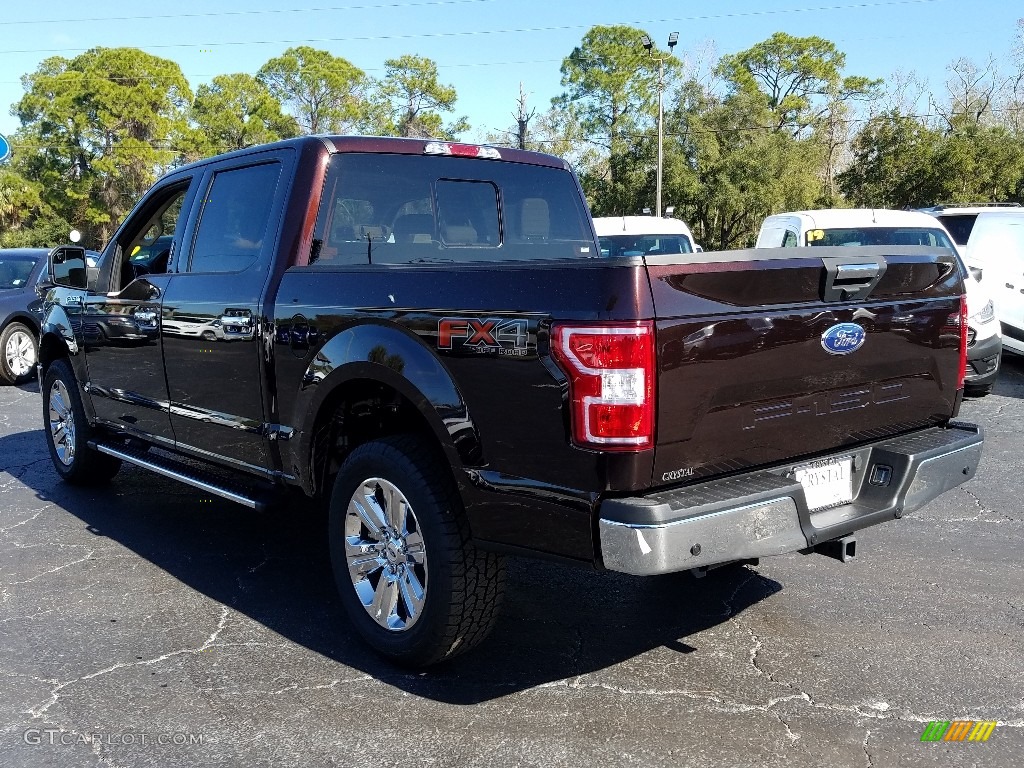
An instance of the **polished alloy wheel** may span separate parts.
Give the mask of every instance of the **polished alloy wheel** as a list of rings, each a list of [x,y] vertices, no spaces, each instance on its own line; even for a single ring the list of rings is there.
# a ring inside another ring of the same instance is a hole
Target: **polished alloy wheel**
[[[34,341],[30,335],[24,331],[16,330],[9,336],[4,349],[5,359],[9,370],[19,379],[29,374],[36,363],[36,357]]]
[[[426,552],[418,521],[410,503],[398,487],[383,478],[371,477],[360,483],[348,504],[345,521],[345,552],[349,575],[360,602],[368,613],[380,626],[396,632],[408,629],[417,621],[423,610],[427,587]]]
[[[69,466],[73,463],[75,456],[75,425],[74,414],[70,404],[70,397],[64,384],[59,380],[54,380],[50,390],[48,400],[48,418],[52,441],[58,458],[65,466]]]

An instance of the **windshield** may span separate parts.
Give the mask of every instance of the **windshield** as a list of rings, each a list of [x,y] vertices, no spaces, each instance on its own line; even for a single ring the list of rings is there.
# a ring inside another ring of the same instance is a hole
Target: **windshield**
[[[824,229],[808,231],[806,237],[809,246],[849,246],[894,245],[941,247],[956,251],[945,231],[939,229],[915,227],[865,227],[859,228]]]
[[[677,234],[671,235],[619,235],[599,237],[601,255],[605,257],[630,257],[650,255],[681,254],[693,253],[693,246],[688,236]]]
[[[36,259],[0,256],[0,289],[11,289],[25,287],[36,263]]]

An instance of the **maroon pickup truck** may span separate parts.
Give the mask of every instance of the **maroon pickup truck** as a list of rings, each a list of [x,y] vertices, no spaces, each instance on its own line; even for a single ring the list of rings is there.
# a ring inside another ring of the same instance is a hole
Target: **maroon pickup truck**
[[[403,664],[428,665],[469,649],[486,637],[502,599],[505,554],[527,554],[640,575],[703,569],[790,552],[825,552],[845,560],[853,556],[855,530],[904,516],[975,475],[983,440],[979,427],[954,421],[963,394],[966,328],[962,278],[954,254],[938,248],[778,249],[602,258],[579,182],[563,160],[536,153],[423,140],[307,137],[212,158],[175,170],[157,183],[119,228],[90,278],[81,249],[65,246],[52,252],[39,359],[46,436],[56,472],[73,484],[103,482],[127,461],[257,509],[274,509],[322,494],[329,502],[328,539],[341,598],[355,627],[378,652]]]

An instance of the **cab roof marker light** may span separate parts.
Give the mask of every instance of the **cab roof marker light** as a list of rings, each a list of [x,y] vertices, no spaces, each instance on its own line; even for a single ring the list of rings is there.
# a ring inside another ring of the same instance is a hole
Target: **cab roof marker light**
[[[428,142],[424,148],[424,154],[431,155],[440,155],[483,158],[488,159],[502,159],[499,151],[493,147],[443,142]]]

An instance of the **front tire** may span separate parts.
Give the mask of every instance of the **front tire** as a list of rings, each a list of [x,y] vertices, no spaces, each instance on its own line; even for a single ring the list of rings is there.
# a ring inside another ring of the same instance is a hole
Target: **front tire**
[[[63,358],[54,361],[47,370],[42,383],[43,401],[43,414],[49,451],[54,467],[63,480],[71,484],[84,485],[96,485],[108,482],[117,472],[122,464],[120,460],[91,448],[88,443],[94,434],[85,414],[76,378],[69,362]]]
[[[38,345],[35,334],[32,329],[20,322],[13,322],[6,326],[0,336],[0,379],[10,384],[18,385],[29,381],[35,374],[35,368],[38,356]]]
[[[393,662],[418,668],[442,661],[473,648],[489,634],[498,614],[504,591],[505,563],[500,556],[477,549],[471,542],[455,483],[429,443],[412,436],[396,436],[358,446],[346,460],[336,478],[330,502],[329,529],[332,566],[343,605],[356,630],[375,651]]]

